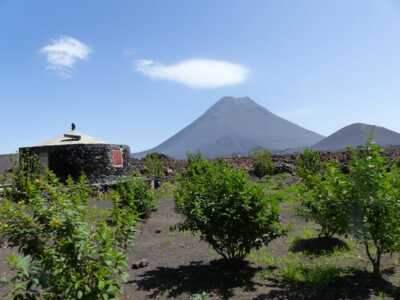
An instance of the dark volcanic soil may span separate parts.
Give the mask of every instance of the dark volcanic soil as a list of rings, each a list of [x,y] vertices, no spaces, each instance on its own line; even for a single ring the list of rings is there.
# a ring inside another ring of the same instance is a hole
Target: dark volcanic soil
[[[261,283],[255,281],[255,274],[262,269],[252,264],[237,267],[237,270],[225,266],[216,253],[203,242],[189,232],[170,231],[170,227],[181,221],[181,217],[175,212],[175,205],[173,200],[169,199],[160,201],[159,208],[146,223],[142,224],[134,246],[134,252],[130,259],[130,265],[145,258],[150,264],[144,268],[130,271],[130,280],[125,289],[125,299],[190,299],[193,295],[205,292],[214,296],[218,299],[234,298],[239,299],[253,299],[256,294],[257,286],[261,287]]]
[[[169,229],[181,221],[181,216],[175,212],[175,202],[171,199],[160,200],[159,207],[146,222],[140,224],[136,240],[129,256],[129,267],[142,260],[149,262],[147,266],[137,269],[129,269],[129,280],[124,287],[124,300],[159,299],[192,299],[195,294],[207,293],[208,297],[202,299],[249,299],[258,300],[273,299],[284,300],[313,299],[317,300],[352,299],[400,299],[399,280],[400,271],[395,258],[385,258],[384,267],[386,268],[384,279],[378,281],[372,278],[364,269],[368,264],[360,248],[329,258],[337,266],[351,266],[359,270],[347,275],[338,277],[338,279],[324,287],[308,286],[283,281],[279,275],[287,258],[294,262],[311,262],[315,259],[322,261],[326,258],[305,257],[298,253],[303,248],[314,247],[319,238],[305,238],[293,248],[295,236],[308,236],[307,231],[315,230],[315,226],[296,216],[293,204],[283,203],[281,209],[282,222],[291,227],[289,236],[280,238],[272,242],[268,247],[250,255],[246,264],[234,267],[225,265],[220,258],[207,244],[188,232],[179,232]],[[4,295],[5,288],[1,283],[1,278],[5,276],[10,279],[5,260],[10,250],[4,247],[0,250],[0,299],[7,299]]]
[[[174,210],[175,206],[174,200],[161,200],[159,208],[146,223],[141,224],[139,233],[135,242],[134,251],[130,257],[130,264],[145,259],[150,263],[146,267],[130,271],[130,280],[125,287],[125,299],[191,299],[196,294],[207,293],[210,299],[252,299],[256,300],[269,299],[325,299],[400,299],[398,288],[391,281],[383,280],[377,282],[366,272],[361,270],[351,275],[342,277],[331,286],[315,291],[301,286],[289,285],[279,280],[274,271],[278,266],[263,264],[256,264],[254,257],[247,264],[234,268],[224,265],[219,256],[203,242],[189,233],[171,232],[170,227],[178,223],[182,219]],[[293,207],[289,208],[284,204],[282,208],[282,221],[286,224],[292,223],[295,227],[291,230],[296,234],[307,229],[307,224],[304,220],[294,214]],[[289,248],[290,244],[285,236],[272,242],[269,246],[267,252],[274,256],[282,257],[290,253]],[[347,264],[346,259],[338,256],[338,264]],[[386,298],[376,298],[380,291],[385,294]],[[265,271],[271,271],[265,277]]]

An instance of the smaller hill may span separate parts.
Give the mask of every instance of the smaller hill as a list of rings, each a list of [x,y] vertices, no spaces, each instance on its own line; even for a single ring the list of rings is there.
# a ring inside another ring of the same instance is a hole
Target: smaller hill
[[[312,148],[316,150],[325,151],[335,151],[342,150],[349,146],[357,147],[363,145],[367,142],[369,137],[372,137],[373,141],[380,145],[384,147],[391,146],[400,146],[400,133],[381,127],[374,125],[367,124],[361,123],[354,123],[343,128],[337,131],[316,144]]]

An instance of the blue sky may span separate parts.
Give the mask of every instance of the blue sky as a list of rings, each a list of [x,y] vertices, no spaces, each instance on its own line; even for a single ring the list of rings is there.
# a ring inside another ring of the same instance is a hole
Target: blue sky
[[[72,121],[77,123],[79,130],[111,142],[129,144],[134,152],[156,146],[191,122],[222,96],[249,96],[273,112],[314,131],[327,135],[344,126],[354,122],[363,122],[381,125],[400,132],[400,0],[344,0],[326,1],[314,0],[292,1],[189,0],[185,1],[82,0],[53,1],[0,0],[0,153],[15,152],[19,146],[36,144],[64,132]]]

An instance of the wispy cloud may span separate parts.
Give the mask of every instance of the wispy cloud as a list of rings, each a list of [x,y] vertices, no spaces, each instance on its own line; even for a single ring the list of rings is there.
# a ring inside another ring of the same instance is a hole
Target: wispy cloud
[[[213,88],[239,84],[245,81],[248,77],[249,71],[246,67],[226,61],[203,59],[189,59],[173,64],[166,65],[149,60],[139,60],[135,62],[136,70],[151,78],[155,79],[168,80],[177,82],[192,88],[202,89]]]
[[[283,112],[279,113],[280,116],[287,119],[295,120],[304,118],[312,116],[312,115],[314,112],[312,110],[300,108],[301,109],[297,109],[290,111]]]
[[[40,49],[40,53],[46,56],[46,59],[48,64],[47,68],[56,72],[63,77],[67,78],[71,76],[74,65],[76,64],[78,60],[83,60],[87,59],[91,51],[90,47],[84,43],[72,37],[66,36],[61,36],[60,38],[53,40],[47,45]]]

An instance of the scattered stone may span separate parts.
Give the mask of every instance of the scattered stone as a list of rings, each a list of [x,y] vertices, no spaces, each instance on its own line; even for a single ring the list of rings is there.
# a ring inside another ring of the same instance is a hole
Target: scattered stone
[[[149,263],[147,259],[142,259],[138,261],[133,263],[132,265],[132,269],[138,269],[143,268],[149,265]]]
[[[295,165],[292,163],[281,162],[277,162],[275,165],[275,172],[279,174],[280,173],[284,173],[295,174]]]

